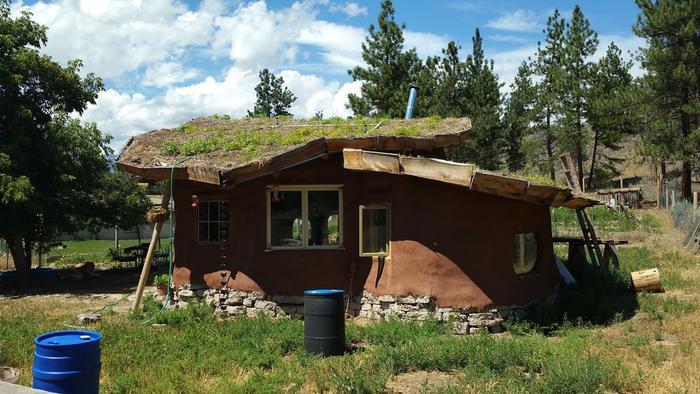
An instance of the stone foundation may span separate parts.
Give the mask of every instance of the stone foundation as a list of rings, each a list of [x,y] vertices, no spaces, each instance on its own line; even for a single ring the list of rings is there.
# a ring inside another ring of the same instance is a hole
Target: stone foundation
[[[389,295],[375,296],[365,290],[361,297],[355,296],[351,298],[347,311],[350,316],[372,319],[388,319],[392,318],[421,321],[433,318],[442,321],[451,321],[453,325],[453,332],[460,335],[487,332],[495,333],[503,331],[502,322],[512,315],[524,318],[526,306],[503,307],[482,311],[471,309],[437,307],[433,298],[429,296],[393,296]],[[250,317],[262,314],[276,318],[303,318],[303,296],[287,296],[269,295],[257,292],[247,292],[230,289],[192,289],[186,286],[175,293],[170,308],[185,307],[189,301],[197,300],[213,307],[215,315],[225,317],[246,316]]]

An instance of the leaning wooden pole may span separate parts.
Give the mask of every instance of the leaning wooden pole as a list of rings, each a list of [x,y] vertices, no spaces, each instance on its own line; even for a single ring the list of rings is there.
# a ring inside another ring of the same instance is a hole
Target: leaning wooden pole
[[[140,276],[132,309],[137,310],[140,305],[143,293],[150,271],[150,269],[155,250],[164,221],[163,220],[159,220],[154,223],[154,228],[148,250],[143,264],[142,271]],[[165,188],[161,205],[162,208],[167,209],[169,204],[170,196],[170,182],[166,182]]]

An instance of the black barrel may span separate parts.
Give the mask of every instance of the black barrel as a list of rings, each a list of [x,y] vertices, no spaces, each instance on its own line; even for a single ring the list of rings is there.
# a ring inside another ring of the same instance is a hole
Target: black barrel
[[[309,353],[330,356],[343,354],[345,346],[345,328],[343,290],[335,289],[316,289],[305,291],[304,306],[304,342],[305,350]]]

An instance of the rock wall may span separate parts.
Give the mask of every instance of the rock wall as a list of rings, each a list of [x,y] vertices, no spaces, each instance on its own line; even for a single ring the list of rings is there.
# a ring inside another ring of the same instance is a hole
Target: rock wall
[[[372,319],[382,319],[387,320],[391,318],[420,321],[434,318],[440,321],[449,321],[453,323],[453,333],[461,335],[485,332],[496,333],[503,331],[502,322],[510,316],[524,317],[527,306],[515,306],[496,308],[485,311],[470,309],[436,307],[434,300],[431,296],[415,296],[411,295],[398,297],[389,295],[375,296],[365,290],[361,297],[352,297],[347,308],[347,313],[351,316]],[[170,308],[185,307],[189,301],[200,301],[213,307],[215,315],[223,317],[247,316],[252,317],[261,314],[276,318],[303,318],[304,296],[292,296],[270,295],[258,292],[247,292],[230,289],[202,289],[194,290],[183,286],[174,296]]]

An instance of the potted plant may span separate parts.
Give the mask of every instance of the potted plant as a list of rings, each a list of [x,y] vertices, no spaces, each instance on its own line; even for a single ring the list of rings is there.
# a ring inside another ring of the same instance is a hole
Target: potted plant
[[[157,288],[157,292],[159,296],[166,296],[168,290],[169,282],[169,276],[166,274],[162,274],[160,275],[156,275],[154,278],[153,283]]]

